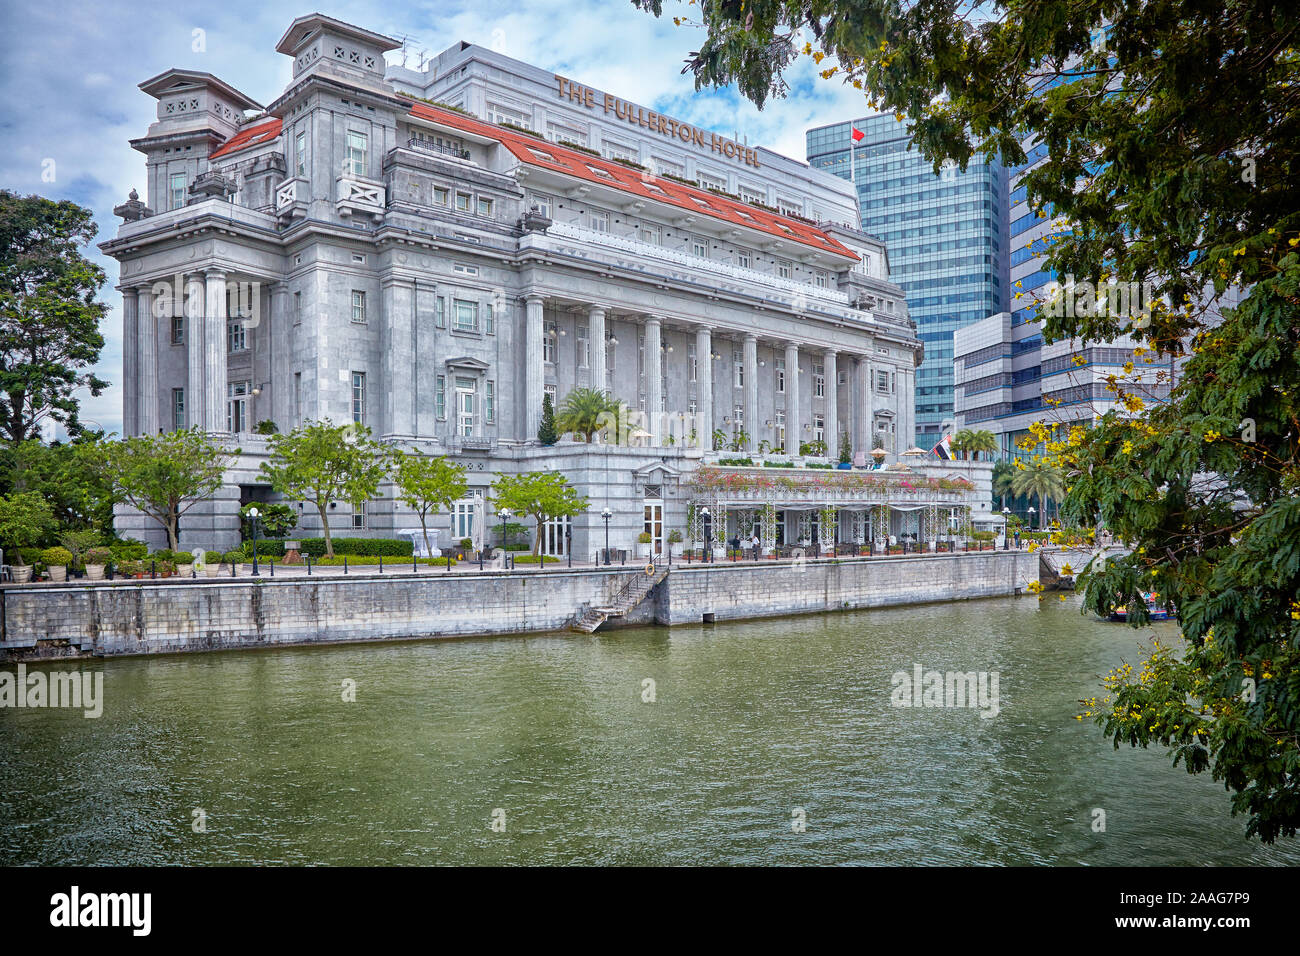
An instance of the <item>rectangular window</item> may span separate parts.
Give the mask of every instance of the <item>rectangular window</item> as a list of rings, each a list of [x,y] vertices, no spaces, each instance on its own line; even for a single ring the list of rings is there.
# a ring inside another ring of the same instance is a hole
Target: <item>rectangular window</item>
[[[789,279],[791,272],[791,263],[784,261],[779,261],[777,264],[777,273],[779,277]]]
[[[611,372],[615,370],[615,355],[617,343],[617,339],[611,331],[606,333],[606,347],[605,351],[606,357],[606,368],[607,372]]]
[[[548,323],[544,331],[543,342],[543,356],[545,364],[554,364],[556,360],[556,348],[557,330],[554,323]]]
[[[304,130],[297,133],[295,140],[295,153],[296,159],[295,163],[296,175],[299,177],[306,177],[306,134]]]
[[[444,375],[436,375],[435,400],[435,413],[438,420],[446,420],[446,383]]]
[[[300,324],[302,319],[302,292],[295,292],[293,302],[293,320],[295,325]]]
[[[477,201],[477,214],[481,217],[491,217],[493,213],[494,203],[491,198],[479,197]]]
[[[693,383],[698,382],[698,361],[696,353],[695,346],[689,346],[688,350],[689,368],[689,381]]]
[[[776,392],[780,394],[785,392],[786,388],[786,368],[784,359],[778,358],[775,363]]]
[[[246,331],[242,322],[233,322],[228,324],[228,352],[237,352],[247,350]]]
[[[552,218],[552,203],[550,197],[535,194],[531,194],[529,200],[530,209],[534,209],[546,218]]]
[[[461,275],[472,276],[479,276],[479,267],[460,263],[453,263],[453,272]]]
[[[366,519],[366,502],[362,502],[358,508],[352,513],[352,528],[355,530],[365,530],[367,526]]]
[[[825,420],[823,415],[814,415],[813,436],[815,441],[825,441]]]
[[[471,201],[472,197],[469,193],[457,192],[455,202],[456,211],[468,213],[471,207]]]
[[[590,363],[590,350],[588,334],[588,326],[584,323],[579,323],[576,327],[576,354],[577,366],[580,368],[588,368]]]
[[[186,176],[184,173],[175,173],[170,175],[170,209],[177,209],[182,208],[185,204]]]
[[[365,412],[366,406],[366,376],[364,372],[352,371],[352,419],[354,423],[365,424],[366,416]]]
[[[449,206],[450,193],[448,188],[440,186],[434,186],[432,191],[433,199],[433,204],[441,206]]]
[[[737,252],[736,257],[736,263],[739,268],[750,268],[750,255],[746,252]]]
[[[691,241],[691,250],[693,255],[702,258],[708,258],[709,254],[709,245],[708,240],[702,237],[692,236]]]
[[[825,383],[824,366],[819,364],[814,364],[813,368],[814,378],[814,397],[825,397]]]
[[[640,230],[640,239],[644,242],[656,245],[660,244],[660,237],[661,235],[659,227],[655,226],[643,225]]]
[[[744,372],[743,357],[741,352],[733,350],[732,354],[734,381],[734,387],[739,388],[744,388]]]
[[[247,397],[251,391],[251,383],[246,381],[227,383],[227,431],[233,433],[247,432],[248,428],[248,418]]]
[[[608,213],[600,212],[594,212],[589,215],[589,226],[593,231],[602,232],[609,232],[609,217]]]
[[[452,503],[452,537],[454,541],[459,541],[473,536],[473,520],[476,509],[475,497],[472,493]]]
[[[876,391],[880,394],[887,394],[889,391],[889,373],[885,370],[876,370]]]
[[[185,321],[183,316],[173,316],[171,322],[171,343],[175,345],[180,345],[184,343],[184,339]]]
[[[172,425],[174,431],[184,430],[186,426],[185,417],[184,388],[172,388]]]
[[[297,371],[294,375],[293,390],[293,396],[294,422],[302,422],[302,373]]]
[[[358,290],[352,290],[351,295],[351,320],[354,322],[363,323],[367,321],[366,300],[366,292]]]
[[[814,275],[814,282],[817,287],[825,288],[827,284],[826,274],[819,272]]]
[[[485,385],[484,417],[486,423],[491,424],[495,422],[495,384],[493,380],[487,380]]]
[[[446,298],[440,296],[436,298],[436,328],[446,328]]]
[[[352,176],[367,177],[367,163],[368,141],[367,135],[362,132],[348,131],[347,136],[347,167]]]
[[[495,306],[491,303],[487,303],[484,308],[484,330],[487,335],[495,335]]]
[[[744,427],[744,406],[738,403],[733,406],[733,431],[738,431]]]
[[[472,437],[475,432],[476,400],[475,388],[476,384],[474,378],[464,377],[457,377],[455,381],[456,391],[457,432],[461,437]]]
[[[454,330],[468,332],[478,332],[478,303],[464,300],[455,300],[455,323]]]

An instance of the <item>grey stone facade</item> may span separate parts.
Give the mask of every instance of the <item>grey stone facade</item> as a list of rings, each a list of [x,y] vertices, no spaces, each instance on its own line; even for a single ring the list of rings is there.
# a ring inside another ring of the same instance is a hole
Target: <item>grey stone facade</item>
[[[796,161],[714,136],[616,99],[472,45],[458,43],[419,72],[384,64],[396,41],[321,15],[296,19],[275,49],[295,60],[292,83],[266,108],[212,75],[172,69],[140,86],[158,101],[158,121],[131,145],[146,156],[147,199],[118,208],[126,221],[102,249],[120,262],[124,314],[124,422],[128,435],[198,426],[242,449],[221,495],[191,510],[182,521],[181,547],[225,549],[238,542],[238,504],[277,499],[257,472],[267,443],[252,430],[265,419],[284,431],[313,419],[363,422],[380,438],[464,463],[480,496],[497,475],[549,468],[563,471],[592,504],[570,528],[575,555],[588,555],[603,544],[602,508],[611,509],[610,543],[628,549],[645,526],[646,498],[663,509],[662,531],[685,524],[685,479],[713,454],[712,432],[747,433],[742,452],[757,456],[823,439],[833,459],[843,434],[858,453],[880,441],[891,460],[914,443],[913,378],[923,353],[881,243],[860,232],[852,187]],[[558,404],[579,386],[603,389],[643,416],[635,447],[536,442],[544,392]],[[418,524],[387,488],[357,516],[340,504],[334,533],[388,536]],[[160,544],[160,528],[122,508],[118,530]],[[465,515],[438,517],[443,543],[465,531]],[[306,507],[295,537],[319,534],[319,519]],[[546,550],[564,550],[562,527]],[[511,122],[552,137],[530,137]]]

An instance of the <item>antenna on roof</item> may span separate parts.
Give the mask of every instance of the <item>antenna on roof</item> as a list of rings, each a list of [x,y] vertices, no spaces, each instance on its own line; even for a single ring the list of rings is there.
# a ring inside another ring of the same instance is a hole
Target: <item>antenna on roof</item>
[[[425,72],[425,67],[429,60],[427,48],[418,53],[419,61],[417,69],[421,72]]]

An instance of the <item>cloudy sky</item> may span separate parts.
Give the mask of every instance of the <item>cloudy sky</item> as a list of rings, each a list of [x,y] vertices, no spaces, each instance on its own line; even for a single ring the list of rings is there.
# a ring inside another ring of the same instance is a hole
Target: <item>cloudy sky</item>
[[[692,80],[680,73],[685,55],[699,46],[699,28],[673,26],[672,15],[688,15],[691,8],[665,0],[665,17],[658,20],[633,8],[628,0],[428,0],[398,4],[363,1],[300,7],[240,0],[218,3],[89,2],[0,0],[0,21],[9,40],[0,51],[0,188],[76,201],[94,210],[102,240],[117,230],[112,210],[134,186],[144,195],[144,157],[130,148],[127,140],[143,135],[155,117],[155,101],[137,88],[140,82],[172,67],[212,72],[261,103],[273,101],[289,82],[291,59],[274,52],[274,45],[294,18],[316,11],[395,37],[409,37],[408,66],[414,67],[420,51],[432,55],[461,40],[478,43],[720,133],[734,133],[802,160],[805,129],[868,113],[861,93],[817,77],[811,59],[802,58],[790,77],[791,95],[759,111],[731,90],[695,93]],[[109,278],[101,298],[113,307],[104,327],[107,342],[98,372],[115,384],[121,375],[121,301],[116,263],[95,253]],[[83,417],[120,432],[121,394],[115,386],[97,398],[84,396]]]

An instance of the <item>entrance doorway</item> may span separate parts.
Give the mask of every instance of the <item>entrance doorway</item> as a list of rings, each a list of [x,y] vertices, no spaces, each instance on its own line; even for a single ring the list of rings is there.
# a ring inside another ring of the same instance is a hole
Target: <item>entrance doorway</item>
[[[650,534],[652,554],[663,554],[664,533],[663,528],[663,504],[662,499],[644,499],[644,523],[643,532]]]

